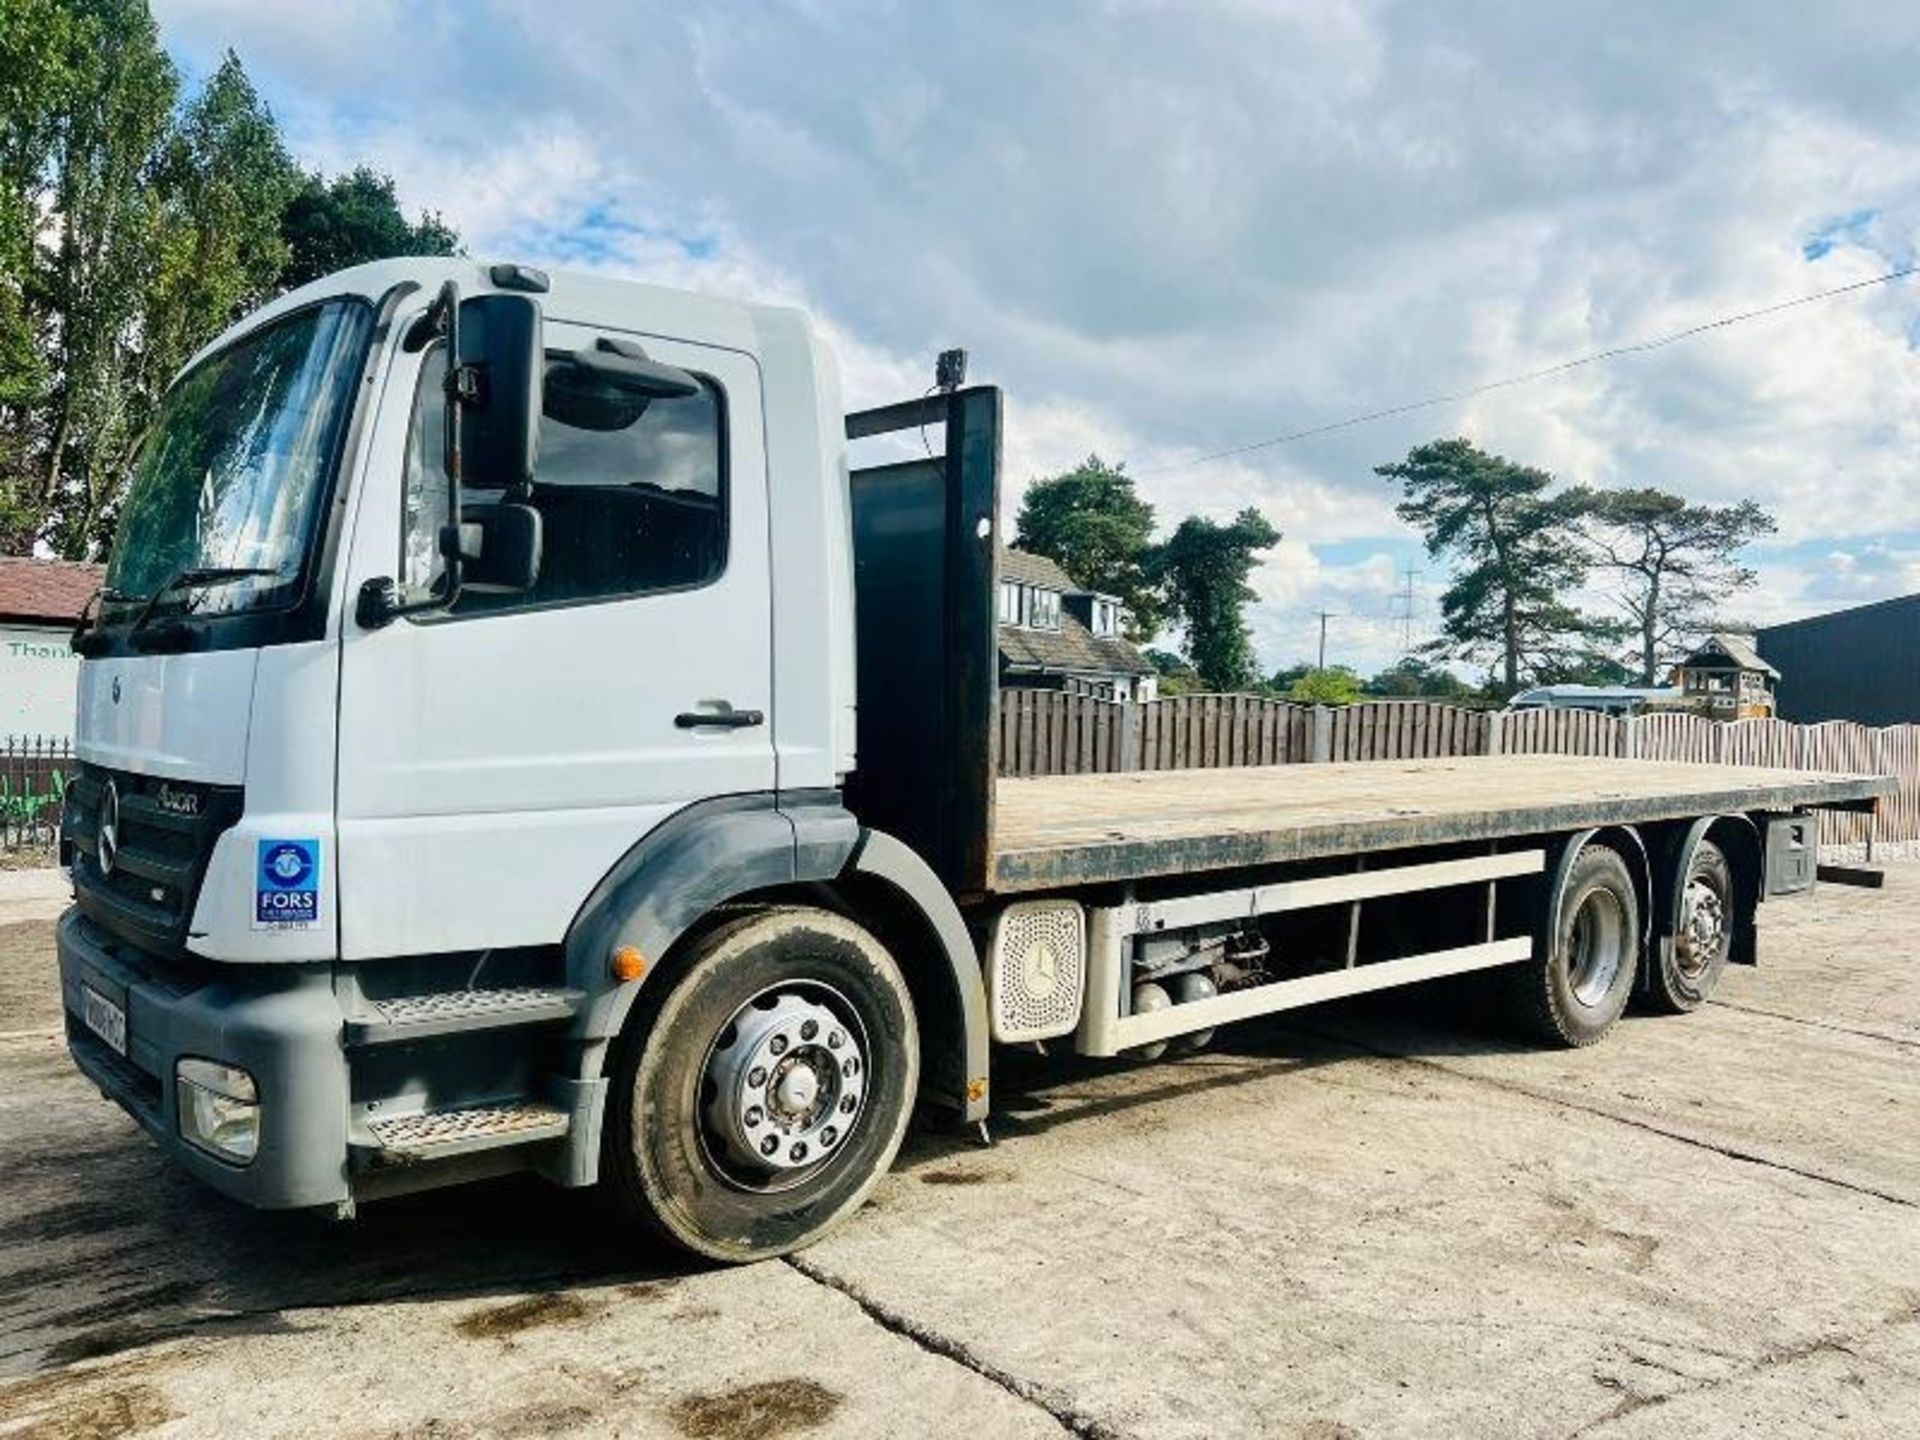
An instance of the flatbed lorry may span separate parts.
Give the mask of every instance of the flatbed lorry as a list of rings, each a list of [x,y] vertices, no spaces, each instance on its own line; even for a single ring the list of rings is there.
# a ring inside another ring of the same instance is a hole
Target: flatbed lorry
[[[1529,1032],[1557,1045],[1597,1041],[1632,1000],[1683,1013],[1710,995],[1726,964],[1755,961],[1757,905],[1814,883],[1818,808],[1870,809],[1892,786],[1884,778],[1540,756],[995,779],[1001,396],[977,385],[846,416],[833,357],[798,311],[458,259],[382,262],[307,285],[230,328],[173,382],[138,457],[97,613],[81,626],[77,756],[62,823],[76,899],[57,933],[69,1048],[77,1065],[193,1175],[253,1206],[352,1211],[374,1198],[520,1171],[608,1190],[622,1216],[708,1258],[744,1262],[806,1245],[856,1209],[892,1161],[916,1106],[974,1124],[990,1115],[993,1046],[1058,1043],[1101,1057],[1197,1047],[1217,1025],[1333,997],[1475,971]],[[850,445],[895,433],[928,438],[913,458],[849,467]]]

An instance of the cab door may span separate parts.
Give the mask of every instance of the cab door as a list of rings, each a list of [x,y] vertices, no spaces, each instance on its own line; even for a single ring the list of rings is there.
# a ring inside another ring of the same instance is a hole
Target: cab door
[[[549,382],[532,493],[522,498],[541,514],[544,550],[537,586],[523,594],[466,593],[451,611],[398,619],[376,630],[343,625],[338,777],[342,957],[432,953],[558,941],[594,885],[628,848],[673,812],[702,799],[775,788],[766,462],[758,371],[752,357],[735,350],[548,321]],[[416,356],[397,355],[370,453],[390,459],[367,476],[351,546],[349,594],[374,577],[393,577],[418,594],[434,576],[433,536],[444,515],[439,351]],[[627,405],[565,383],[564,354],[603,339],[642,344],[648,356],[696,375],[699,395]]]

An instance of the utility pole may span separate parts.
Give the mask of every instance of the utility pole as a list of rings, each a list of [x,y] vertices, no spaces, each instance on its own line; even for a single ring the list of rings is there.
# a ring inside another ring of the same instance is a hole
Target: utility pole
[[[1324,611],[1316,612],[1319,620],[1319,641],[1317,669],[1325,670],[1326,664],[1327,626],[1332,613]]]

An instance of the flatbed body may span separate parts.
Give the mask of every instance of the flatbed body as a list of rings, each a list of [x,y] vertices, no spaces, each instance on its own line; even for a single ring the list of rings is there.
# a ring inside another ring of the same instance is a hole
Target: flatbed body
[[[1542,755],[1500,756],[1133,772],[999,780],[994,795],[992,886],[997,893],[1012,894],[1427,846],[1566,832],[1594,826],[1640,824],[1706,815],[1865,807],[1894,792],[1891,779],[1739,766]]]

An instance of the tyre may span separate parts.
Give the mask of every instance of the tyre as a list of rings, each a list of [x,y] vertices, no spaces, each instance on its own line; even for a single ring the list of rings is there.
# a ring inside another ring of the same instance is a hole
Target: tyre
[[[1577,1048],[1599,1041],[1619,1019],[1633,991],[1639,958],[1641,930],[1638,899],[1629,869],[1617,851],[1591,843],[1576,855],[1548,928],[1543,956],[1516,970],[1513,982],[1517,1016],[1530,1036],[1550,1044]]]
[[[1701,1006],[1715,991],[1729,956],[1736,917],[1737,902],[1732,869],[1723,851],[1712,842],[1703,839],[1695,846],[1679,881],[1679,912],[1676,932],[1664,954],[1650,965],[1648,998],[1652,1007],[1668,1013],[1687,1013]]]
[[[907,1126],[918,1082],[919,1040],[909,989],[895,962],[873,936],[842,916],[810,909],[765,909],[725,922],[695,941],[669,990],[654,1004],[640,1006],[618,1049],[603,1138],[602,1173],[619,1208],[698,1255],[732,1264],[777,1256],[816,1240],[860,1206],[894,1159]]]

